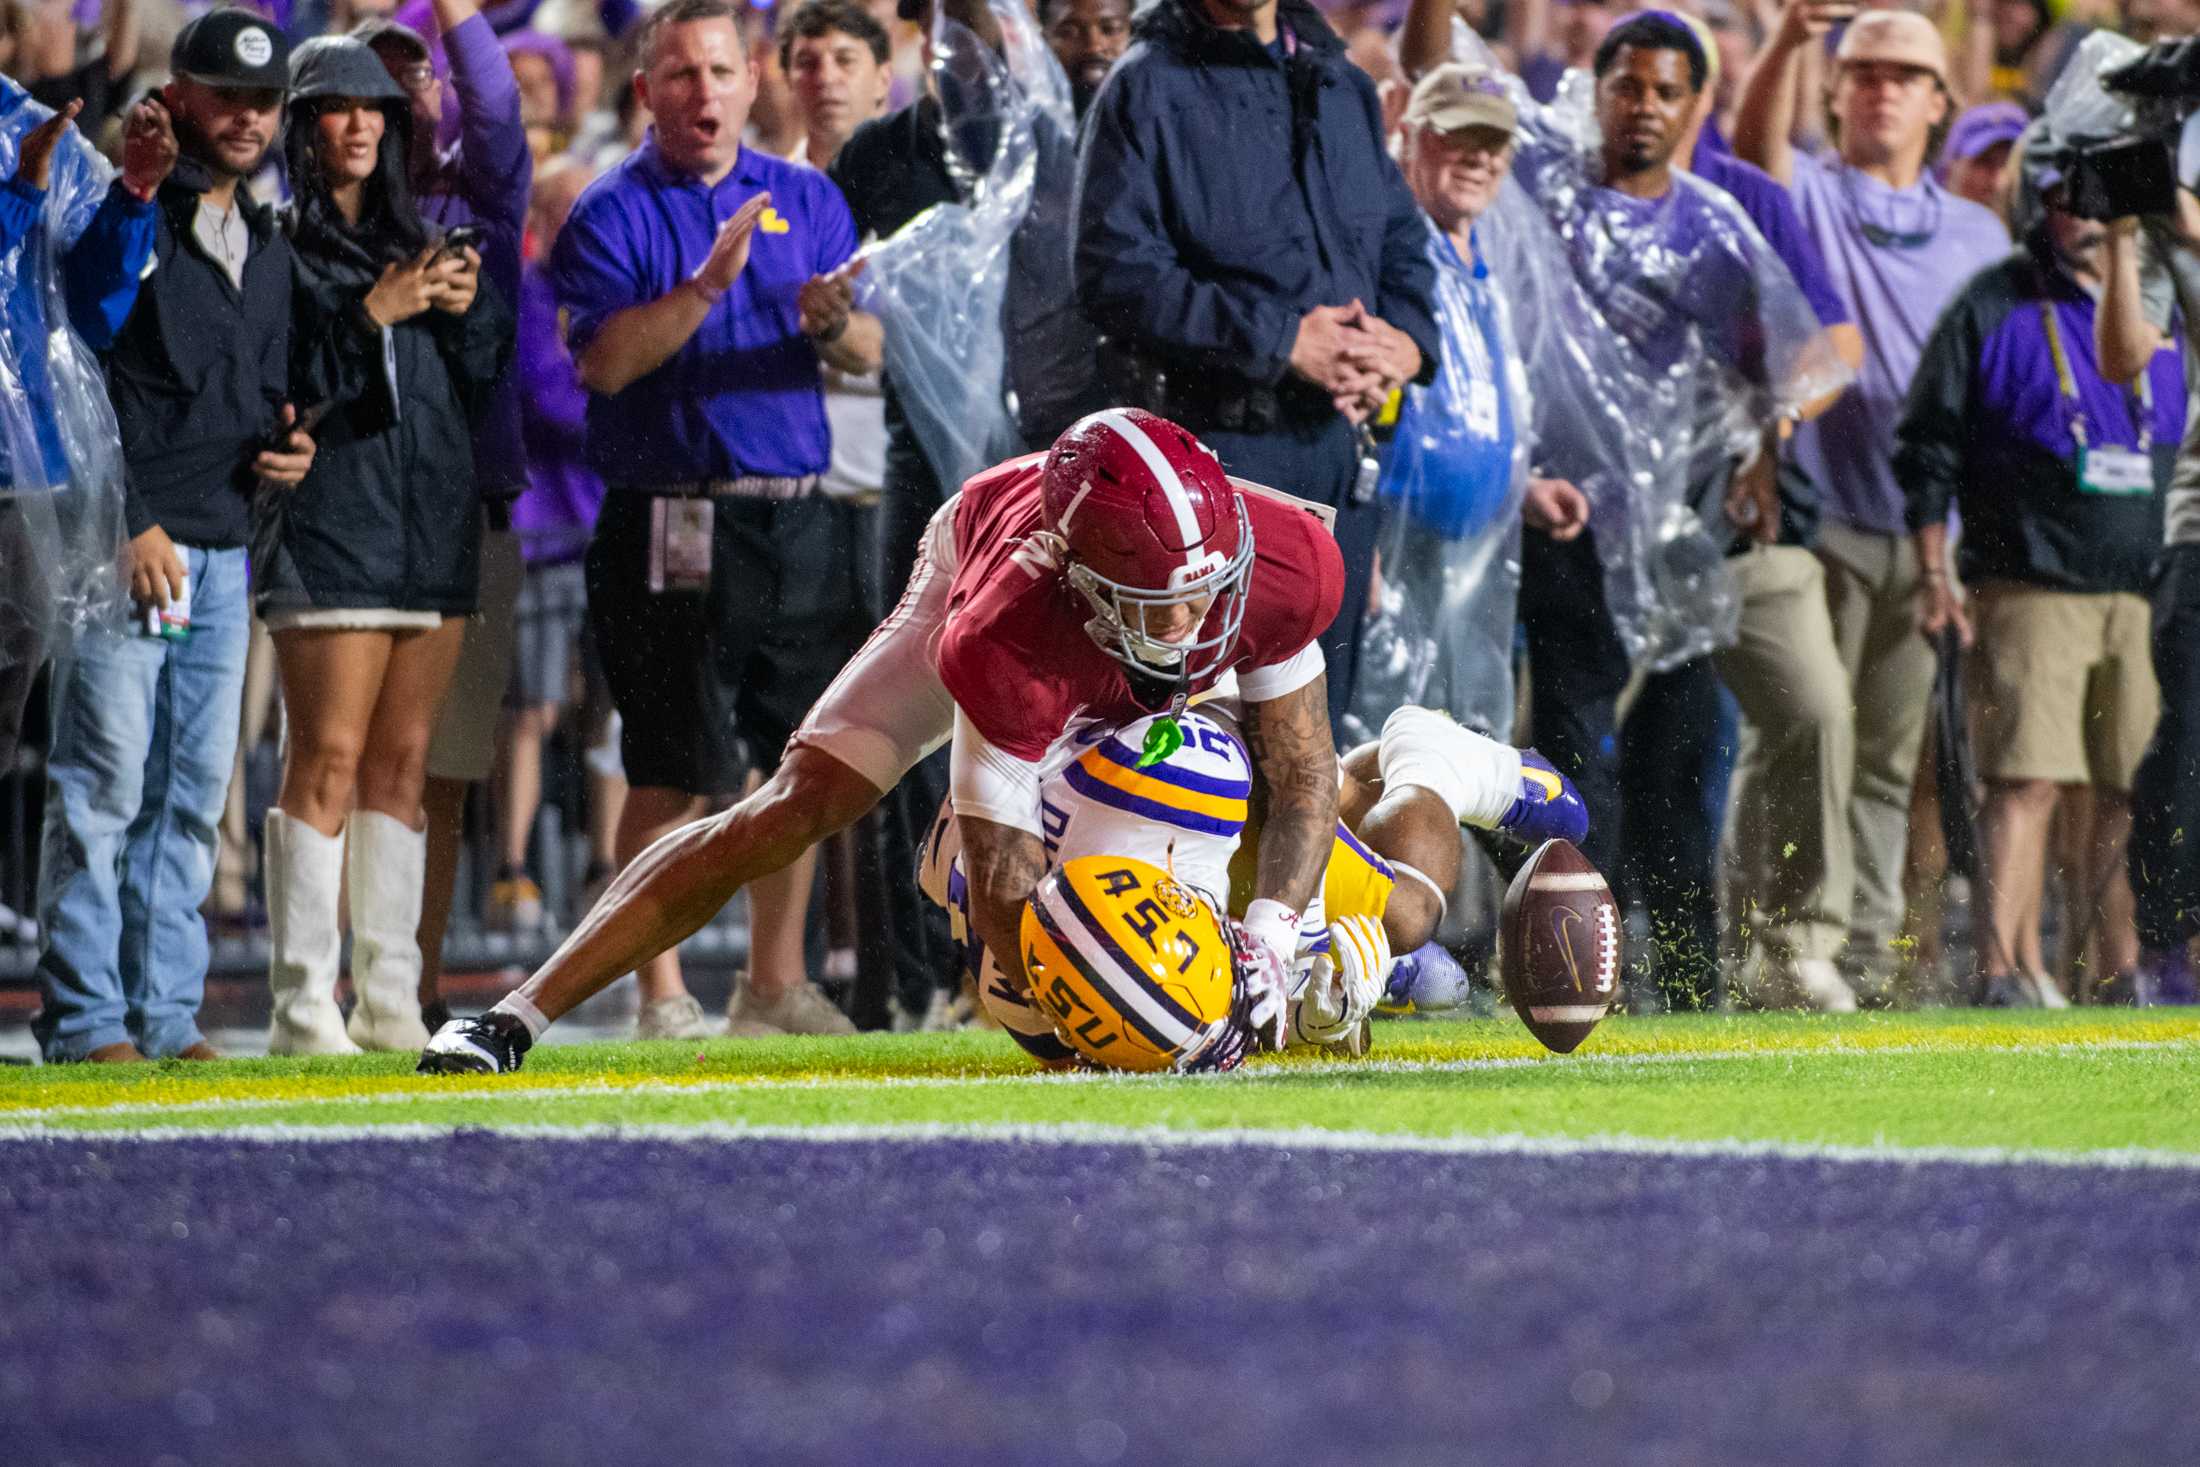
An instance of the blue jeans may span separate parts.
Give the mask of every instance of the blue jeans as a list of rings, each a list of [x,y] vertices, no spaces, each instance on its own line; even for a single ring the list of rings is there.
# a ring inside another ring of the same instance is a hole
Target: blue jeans
[[[76,1060],[103,1046],[133,1040],[151,1058],[170,1056],[201,1040],[197,1020],[208,962],[207,935],[199,909],[210,888],[239,725],[250,628],[246,552],[177,547],[190,575],[191,633],[180,642],[149,636],[129,625],[85,631],[53,677],[51,751],[39,890],[42,949],[38,969],[44,1005],[33,1027],[48,1062]]]

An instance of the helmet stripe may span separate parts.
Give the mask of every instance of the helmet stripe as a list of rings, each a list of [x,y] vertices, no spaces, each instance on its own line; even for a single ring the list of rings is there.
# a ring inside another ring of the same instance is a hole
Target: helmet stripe
[[[1136,962],[1106,930],[1095,914],[1085,905],[1069,881],[1054,883],[1073,922],[1063,926],[1068,948],[1085,964],[1101,963],[1101,971],[1113,971],[1131,980],[1129,988],[1108,985],[1123,1001],[1123,1012],[1151,1036],[1157,1031],[1167,1036],[1157,1041],[1170,1050],[1183,1045],[1196,1035],[1203,1023],[1156,983],[1144,965]]]
[[[1197,550],[1205,543],[1190,496],[1177,472],[1148,434],[1121,412],[1109,410],[1093,414],[1094,418],[1112,430],[1136,451],[1164,492],[1164,497],[1175,517],[1180,535],[1188,552]]]
[[[1106,979],[1109,972],[1134,972],[1135,968],[1117,946],[1102,933],[1099,940],[1114,956],[1096,956],[1081,925],[1091,917],[1078,905],[1066,882],[1049,883],[1064,900],[1072,919],[1066,921],[1054,911],[1045,888],[1034,908],[1042,929],[1094,993],[1113,999],[1118,1017],[1157,1050],[1167,1054],[1184,1041],[1170,1036],[1169,1029],[1181,1027],[1169,1022],[1166,1015],[1152,1014],[1140,995]]]

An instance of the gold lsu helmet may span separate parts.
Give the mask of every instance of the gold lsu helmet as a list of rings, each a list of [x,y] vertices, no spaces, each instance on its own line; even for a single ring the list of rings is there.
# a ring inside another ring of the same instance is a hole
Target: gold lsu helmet
[[[1220,1055],[1238,1047],[1223,1043],[1232,1027],[1236,966],[1231,939],[1221,920],[1202,898],[1162,869],[1135,858],[1094,855],[1075,858],[1048,874],[1025,906],[1020,923],[1020,944],[1034,1002],[1053,1019],[1061,1039],[1098,1066],[1133,1071],[1225,1067]]]

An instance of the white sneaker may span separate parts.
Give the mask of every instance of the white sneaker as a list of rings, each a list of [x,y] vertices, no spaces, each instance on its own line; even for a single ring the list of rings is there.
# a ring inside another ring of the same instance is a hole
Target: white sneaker
[[[1828,959],[1796,959],[1791,966],[1791,976],[1796,992],[1808,1007],[1822,1012],[1837,1013],[1852,1013],[1858,1010],[1856,995],[1841,975],[1836,964]]]
[[[2041,1008],[2061,1010],[2071,1008],[2071,1003],[2058,982],[2051,976],[2045,973],[2032,972],[2022,975],[2023,980],[2033,989]]]
[[[720,1027],[707,1016],[699,1002],[690,994],[682,993],[676,996],[643,1005],[638,1016],[635,1038],[643,1040],[676,1039],[694,1039],[714,1037],[721,1032]]]
[[[735,1037],[769,1037],[773,1035],[849,1035],[857,1032],[851,1020],[811,982],[798,983],[779,997],[768,1002],[760,1001],[750,987],[745,971],[737,976],[734,994],[727,1009],[728,1033]]]

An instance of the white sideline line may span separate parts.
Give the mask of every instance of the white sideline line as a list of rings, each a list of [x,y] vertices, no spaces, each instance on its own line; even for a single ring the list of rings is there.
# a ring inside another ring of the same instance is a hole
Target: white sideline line
[[[1485,1058],[1432,1061],[1396,1060],[1318,1061],[1213,1075],[1163,1076],[1086,1072],[948,1076],[818,1076],[630,1084],[614,1084],[599,1080],[538,1087],[490,1083],[458,1087],[315,1096],[223,1096],[195,1100],[0,1109],[0,1136],[38,1129],[37,1122],[50,1119],[171,1115],[315,1107],[366,1107],[461,1101],[525,1102],[625,1096],[704,1095],[823,1089],[953,1089],[997,1086],[1209,1084],[1252,1085],[1288,1082],[1304,1077],[1473,1073],[1547,1066],[1616,1068],[1763,1059],[1792,1061],[1816,1057],[1854,1058],[1932,1054],[2083,1054],[2200,1049],[2200,1035],[2192,1039],[2072,1042],[1946,1048],[1932,1045],[1836,1046],[1794,1051],[1667,1051],[1633,1054]]]
[[[204,1129],[185,1127],[109,1132],[75,1132],[0,1125],[0,1141],[37,1141],[49,1144],[142,1143],[212,1140],[271,1145],[438,1140],[464,1133],[547,1141],[622,1140],[691,1144],[769,1141],[835,1146],[852,1144],[958,1142],[1131,1148],[1150,1152],[1239,1148],[1471,1156],[1517,1156],[1562,1159],[1617,1155],[1688,1159],[1758,1159],[1886,1165],[2043,1166],[2122,1170],[2200,1171],[2200,1154],[2137,1148],[2079,1151],[1990,1147],[1884,1146],[1769,1141],[1664,1139],[1616,1134],[1564,1139],[1512,1133],[1483,1136],[1435,1136],[1313,1128],[1179,1130],[1069,1123],[1060,1126],[932,1123],[799,1127],[704,1122],[669,1124],[551,1126],[538,1123],[363,1126],[266,1124]]]

